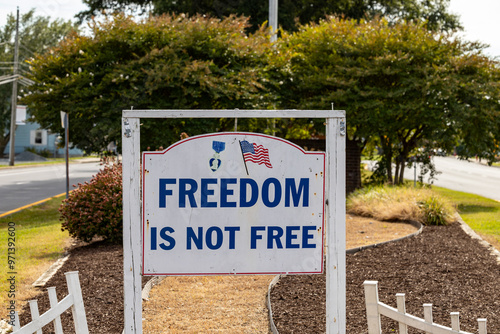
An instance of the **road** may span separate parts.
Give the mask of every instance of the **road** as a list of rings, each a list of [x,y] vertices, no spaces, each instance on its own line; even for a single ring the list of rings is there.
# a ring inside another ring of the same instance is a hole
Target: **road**
[[[59,164],[34,167],[27,167],[8,169],[0,169],[0,214],[7,212],[32,203],[66,192],[66,171],[65,164]],[[86,163],[72,163],[69,165],[70,177],[70,190],[74,189],[71,185],[85,182],[90,180],[92,176],[96,174],[101,167],[98,162],[88,162]]]
[[[436,166],[436,170],[442,172],[436,178],[433,184],[437,186],[459,191],[476,194],[499,201],[500,201],[500,168],[487,166],[482,164],[457,159],[453,157],[434,157],[433,160]],[[414,170],[405,169],[405,178],[414,179]],[[424,182],[428,182],[428,175],[424,178]],[[417,169],[417,176],[418,178],[419,169]]]

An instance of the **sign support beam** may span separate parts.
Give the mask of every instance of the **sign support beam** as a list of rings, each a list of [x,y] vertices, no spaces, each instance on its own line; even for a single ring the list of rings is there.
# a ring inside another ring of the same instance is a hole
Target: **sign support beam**
[[[326,194],[328,202],[326,220],[327,266],[326,270],[327,276],[326,288],[327,292],[327,334],[345,334],[346,330],[345,249],[345,112],[333,110],[124,110],[122,114],[123,196],[124,290],[124,306],[125,334],[142,334],[141,265],[142,254],[141,237],[140,156],[140,118],[322,118],[327,120],[326,136],[327,182]]]
[[[326,124],[326,132],[327,186],[327,216],[326,233],[327,237],[326,282],[326,333],[330,334],[345,333],[346,327],[346,260],[345,256],[346,246],[345,209],[345,132],[342,136],[341,128],[342,124],[345,120],[328,118]]]
[[[124,258],[124,332],[128,334],[142,334],[142,311],[141,288],[141,256],[142,252],[141,243],[141,217],[140,194],[140,139],[139,118],[122,119],[122,140],[123,159],[122,163],[123,173],[123,236]]]

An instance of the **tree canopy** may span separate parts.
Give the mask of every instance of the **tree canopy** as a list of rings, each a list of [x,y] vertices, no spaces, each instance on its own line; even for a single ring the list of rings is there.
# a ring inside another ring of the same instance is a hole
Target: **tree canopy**
[[[383,161],[389,182],[400,183],[403,179],[404,164],[421,149],[438,148],[450,150],[460,144],[459,156],[468,157],[476,155],[490,159],[497,153],[500,140],[500,71],[498,63],[482,54],[483,45],[463,41],[453,35],[428,30],[426,23],[412,22],[393,23],[386,19],[362,20],[347,20],[333,17],[299,27],[298,32],[285,32],[273,48],[264,28],[249,36],[245,31],[248,25],[245,18],[232,16],[222,20],[201,16],[167,15],[140,22],[119,15],[93,26],[91,36],[73,34],[48,53],[36,57],[31,61],[33,85],[22,100],[30,106],[37,121],[54,132],[60,132],[59,110],[68,111],[72,130],[71,141],[86,151],[99,151],[111,141],[119,141],[121,112],[125,109],[250,109],[265,108],[298,109],[326,109],[333,103],[336,109],[346,109],[349,141],[361,149],[370,142],[383,150]],[[232,120],[184,120],[164,122],[144,120],[141,133],[141,148],[166,146],[177,140],[183,131],[190,135],[232,129]],[[291,120],[278,120],[276,129],[269,129],[265,121],[247,120],[238,124],[241,130],[276,131],[279,136],[287,138],[307,137],[324,132],[322,122]],[[392,174],[392,164],[396,164],[396,173]]]
[[[263,108],[272,100],[269,92],[265,91],[265,50],[270,48],[266,31],[258,31],[250,36],[245,33],[247,19],[232,16],[222,20],[197,16],[189,18],[184,15],[155,17],[145,21],[137,22],[122,14],[100,23],[94,23],[91,36],[73,33],[49,53],[36,57],[31,61],[32,71],[31,79],[36,82],[22,100],[30,106],[37,121],[43,126],[55,132],[61,132],[59,114],[60,109],[69,113],[71,133],[70,140],[86,152],[98,152],[112,141],[119,142],[121,129],[121,114],[123,109],[250,109]],[[197,121],[183,120],[158,121],[144,120],[141,133],[142,148],[166,146],[178,140],[181,133],[185,132],[190,135],[232,128],[232,124],[227,120],[206,119]],[[240,128],[252,129],[257,121],[248,121],[238,123]]]
[[[77,28],[69,21],[57,20],[51,21],[49,17],[35,16],[35,12],[33,8],[27,13],[20,15],[19,24],[19,71],[21,75],[27,76],[29,72],[29,67],[26,61],[38,53],[42,53],[54,46],[67,34]],[[2,62],[1,71],[2,75],[12,75],[13,71],[14,57],[14,42],[16,30],[16,19],[15,15],[9,14],[5,26],[0,29],[0,61]],[[5,148],[9,140],[10,134],[9,130],[10,126],[12,83],[0,85],[0,155],[3,154]],[[22,91],[22,86],[18,90]]]
[[[379,17],[385,17],[392,22],[404,20],[418,20],[428,22],[428,28],[435,30],[451,30],[460,28],[458,17],[448,12],[449,0],[311,0],[278,0],[279,24],[284,30],[293,31],[297,29],[297,23],[306,24],[324,19],[328,15],[334,15],[352,19],[369,19]],[[204,14],[221,19],[232,14],[242,15],[250,18],[251,30],[254,31],[268,20],[268,14],[269,0],[252,1],[242,0],[189,0],[185,1],[169,0],[83,0],[89,6],[88,10],[79,13],[78,17],[82,20],[87,19],[104,11],[112,12],[125,10],[129,8],[141,8],[146,11],[150,6],[154,14],[175,13],[184,13],[189,15]]]
[[[427,147],[452,150],[459,142],[467,148],[460,153],[465,157],[472,155],[492,157],[500,141],[500,100],[499,79],[500,71],[498,63],[481,54],[482,46],[474,43],[465,42],[446,34],[431,32],[421,23],[405,23],[391,24],[386,20],[357,21],[330,18],[319,23],[302,26],[297,33],[285,33],[277,46],[277,57],[272,57],[276,70],[280,72],[282,84],[280,91],[282,108],[323,109],[331,103],[335,103],[335,108],[347,110],[348,138],[363,148],[369,141],[376,142],[382,149],[389,182],[399,183],[403,181],[404,166],[410,156],[415,155],[418,148]],[[392,176],[391,163],[396,164],[396,176]],[[321,124],[317,124],[314,131],[321,131]]]

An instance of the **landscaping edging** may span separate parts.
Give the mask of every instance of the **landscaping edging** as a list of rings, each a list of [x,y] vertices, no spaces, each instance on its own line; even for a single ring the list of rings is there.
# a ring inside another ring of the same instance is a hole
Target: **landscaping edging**
[[[469,225],[466,224],[458,213],[456,213],[456,219],[460,224],[461,228],[463,229],[465,233],[472,237],[470,238],[477,239],[480,243],[480,244],[489,250],[492,255],[496,257],[498,263],[500,264],[500,251],[498,250],[492,245],[486,241],[473,230],[471,229]]]
[[[71,254],[67,254],[67,255],[61,258],[60,258],[49,267],[32,285],[32,286],[37,287],[43,287],[63,265],[68,259],[70,255]]]
[[[365,249],[373,248],[381,245],[398,241],[406,239],[412,237],[416,236],[421,233],[423,229],[423,225],[421,223],[414,221],[406,222],[419,229],[413,233],[400,238],[395,239],[379,243],[353,248],[346,250],[346,254],[352,254],[356,253]],[[276,275],[273,279],[269,285],[267,295],[267,304],[269,312],[270,329],[273,334],[280,334],[273,320],[273,314],[271,302],[271,291],[274,286],[278,283],[280,279],[287,275]]]

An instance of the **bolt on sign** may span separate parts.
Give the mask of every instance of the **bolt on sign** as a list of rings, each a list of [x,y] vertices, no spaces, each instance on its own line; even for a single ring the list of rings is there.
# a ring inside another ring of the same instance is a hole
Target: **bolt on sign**
[[[325,152],[308,152],[286,140],[261,134],[232,132],[200,135],[176,143],[162,152],[142,152],[143,198],[143,250],[142,267],[143,275],[195,275],[309,273],[323,273],[325,178]]]

